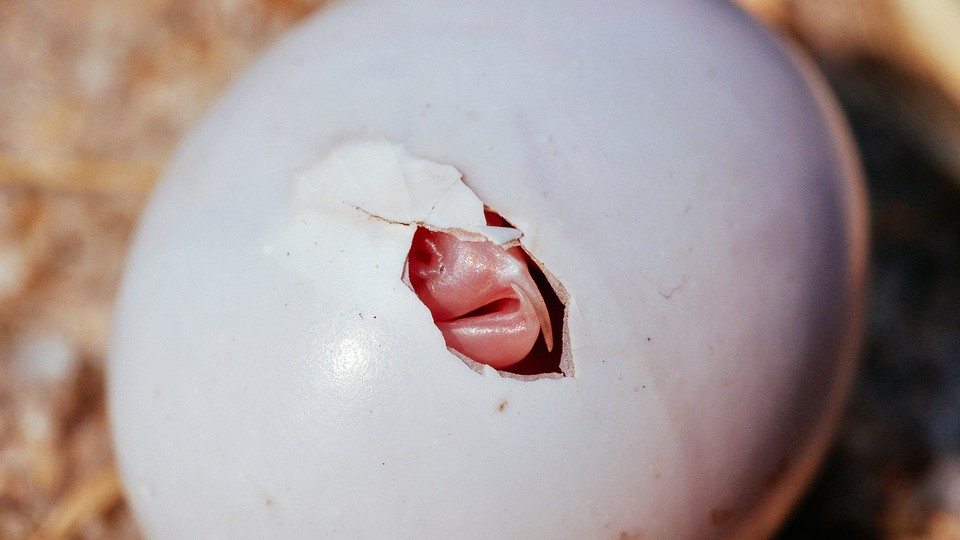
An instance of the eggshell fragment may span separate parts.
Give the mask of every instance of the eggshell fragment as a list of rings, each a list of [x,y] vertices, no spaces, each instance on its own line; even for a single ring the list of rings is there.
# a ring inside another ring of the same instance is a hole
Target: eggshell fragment
[[[862,312],[865,241],[863,199],[851,148],[819,80],[732,6],[711,0],[630,1],[360,0],[336,4],[290,35],[240,79],[182,146],[144,217],[120,293],[110,367],[110,406],[118,459],[131,504],[145,533],[151,538],[763,538],[777,526],[810,477],[825,449],[852,372]],[[471,369],[448,351],[430,313],[401,277],[417,221],[522,245],[563,288],[567,312],[562,346],[575,367],[574,377],[524,378]],[[484,227],[483,205],[497,209],[523,236],[501,237]]]

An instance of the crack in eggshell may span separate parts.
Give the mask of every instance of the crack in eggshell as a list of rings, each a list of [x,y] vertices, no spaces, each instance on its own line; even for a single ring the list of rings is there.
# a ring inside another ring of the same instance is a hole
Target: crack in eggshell
[[[378,137],[345,139],[330,149],[323,158],[297,176],[293,193],[297,214],[328,211],[331,205],[341,208],[347,207],[388,225],[424,228],[453,235],[463,242],[493,242],[505,250],[518,246],[542,275],[563,306],[559,332],[552,332],[551,340],[561,347],[560,372],[526,375],[497,371],[503,376],[525,380],[569,376],[573,375],[573,362],[568,329],[568,311],[569,295],[559,282],[522,244],[523,233],[508,224],[489,225],[485,211],[490,211],[464,181],[461,172],[454,167],[418,157],[410,153],[403,146]],[[447,348],[474,371],[485,373],[485,367],[455,350]],[[407,261],[404,257],[399,279],[413,292]]]
[[[324,158],[298,176],[295,189],[295,198],[308,205],[324,200],[350,206],[378,219],[394,224],[419,225],[461,236],[463,240],[477,239],[476,234],[501,246],[520,240],[521,234],[515,228],[488,226],[484,216],[484,205],[474,192],[463,182],[462,175],[456,168],[414,156],[402,146],[380,138],[347,140],[332,148]]]

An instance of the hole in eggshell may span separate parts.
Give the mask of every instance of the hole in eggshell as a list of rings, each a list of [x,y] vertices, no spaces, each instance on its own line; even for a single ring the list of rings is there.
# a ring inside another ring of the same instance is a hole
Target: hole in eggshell
[[[553,276],[549,276],[518,241],[501,247],[488,240],[479,240],[471,235],[461,235],[462,231],[437,229],[424,224],[417,227],[407,259],[403,280],[430,310],[450,350],[474,370],[482,373],[483,364],[493,367],[503,375],[523,379],[554,378],[574,375],[566,329],[566,292]],[[486,206],[484,212],[487,225],[514,228],[507,220]],[[498,261],[507,261],[505,275],[498,275]],[[465,285],[460,296],[457,280],[462,278]]]

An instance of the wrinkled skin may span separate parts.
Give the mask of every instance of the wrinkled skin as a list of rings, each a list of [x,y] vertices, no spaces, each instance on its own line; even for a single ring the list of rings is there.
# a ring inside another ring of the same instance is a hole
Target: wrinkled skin
[[[548,350],[552,350],[552,330],[545,302],[528,269],[526,258],[520,247],[504,249],[492,242],[464,240],[450,234],[420,227],[415,234],[408,260],[408,269],[411,285],[420,299],[429,309],[448,346],[471,359],[498,369],[505,369],[521,361],[530,352],[542,331]]]

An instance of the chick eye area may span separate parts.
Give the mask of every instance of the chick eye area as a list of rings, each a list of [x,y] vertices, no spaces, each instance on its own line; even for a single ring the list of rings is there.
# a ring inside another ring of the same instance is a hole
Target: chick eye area
[[[434,268],[442,272],[444,268],[442,261],[442,256],[437,248],[436,243],[430,238],[421,238],[420,242],[414,242],[411,248],[409,256],[410,261],[418,263],[421,268]]]

